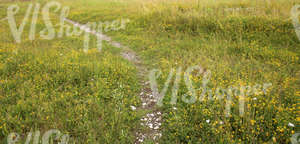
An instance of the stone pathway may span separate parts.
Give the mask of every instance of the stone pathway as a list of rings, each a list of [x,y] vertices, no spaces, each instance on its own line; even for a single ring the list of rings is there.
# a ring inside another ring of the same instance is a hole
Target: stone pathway
[[[139,73],[138,73],[140,81],[140,83],[143,87],[141,93],[140,91],[140,95],[142,103],[141,109],[151,111],[145,115],[141,120],[140,125],[145,128],[144,129],[142,128],[138,129],[136,133],[136,137],[135,144],[139,144],[144,142],[146,140],[151,140],[157,143],[159,138],[162,136],[161,131],[160,133],[160,128],[162,120],[162,115],[161,111],[157,110],[156,109],[156,104],[157,98],[155,98],[152,94],[150,87],[149,82],[145,82],[144,80],[147,75],[147,70],[134,51],[118,42],[112,40],[110,37],[91,29],[88,27],[82,24],[80,24],[76,22],[69,19],[65,19],[65,21],[75,26],[75,27],[79,27],[81,30],[99,37],[103,40],[106,41],[113,46],[122,49],[121,56],[131,62],[134,63]],[[134,106],[133,110],[137,110]]]

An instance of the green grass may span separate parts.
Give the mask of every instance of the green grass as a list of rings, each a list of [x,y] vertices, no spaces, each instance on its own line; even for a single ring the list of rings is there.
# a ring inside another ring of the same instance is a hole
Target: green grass
[[[41,40],[38,35],[35,41],[28,41],[28,35],[29,27],[26,27],[23,36],[22,43],[15,44],[7,24],[2,21],[0,26],[1,34],[1,54],[0,58],[1,64],[0,73],[1,77],[0,84],[0,140],[6,143],[6,137],[9,133],[16,132],[22,135],[22,140],[25,141],[28,132],[39,130],[42,135],[48,130],[53,129],[58,129],[63,133],[68,134],[78,143],[132,143],[134,139],[135,128],[138,124],[139,117],[136,111],[131,111],[130,106],[139,104],[139,98],[136,96],[139,90],[135,67],[131,64],[123,59],[119,55],[119,50],[111,46],[104,42],[102,52],[97,51],[94,36],[92,38],[88,53],[83,53],[83,36],[77,37],[76,36],[70,37],[56,38],[52,40]],[[40,31],[43,27],[42,19],[38,23],[37,31]]]
[[[290,122],[296,125],[300,122],[297,113],[297,97],[299,97],[299,65],[300,43],[295,33],[290,17],[290,10],[294,4],[300,3],[298,0],[289,1],[281,0],[263,1],[237,0],[210,2],[204,0],[194,1],[180,1],[160,0],[153,1],[91,0],[87,1],[76,0],[61,1],[62,5],[71,7],[69,18],[82,23],[102,21],[109,21],[128,17],[130,21],[125,30],[107,32],[115,39],[127,45],[138,53],[149,69],[155,68],[163,71],[159,81],[162,88],[170,69],[182,66],[184,71],[190,66],[198,65],[212,71],[212,76],[209,84],[209,88],[236,86],[242,86],[269,83],[273,84],[267,94],[250,95],[246,100],[246,108],[244,117],[239,115],[237,97],[233,98],[230,117],[225,117],[224,112],[225,101],[206,101],[187,104],[181,101],[182,95],[188,92],[183,80],[181,83],[178,96],[177,110],[172,110],[174,106],[170,105],[171,89],[167,92],[162,110],[164,112],[161,143],[261,143],[265,142],[288,143],[292,134],[300,131],[296,128],[286,126]],[[72,133],[83,142],[90,140],[112,143],[117,142],[123,143],[132,142],[138,119],[137,114],[129,110],[129,105],[138,105],[138,85],[135,67],[118,56],[119,50],[106,45],[101,53],[93,52],[86,54],[81,52],[82,40],[77,37],[47,41],[43,40],[37,40],[33,42],[25,42],[21,45],[14,44],[6,25],[1,24],[2,45],[1,50],[1,102],[2,112],[0,126],[6,123],[6,129],[0,128],[3,137],[13,130],[24,133],[32,128],[45,130],[55,128]],[[224,9],[234,7],[239,8],[256,7],[257,11],[249,11],[229,12]],[[202,77],[193,77],[193,85],[198,88],[201,86]],[[35,119],[29,114],[34,111],[40,112],[34,115]],[[25,104],[20,106],[13,106],[20,101]],[[123,90],[119,86],[120,82],[124,85]],[[80,114],[86,114],[81,119]],[[48,115],[50,120],[44,120]],[[14,117],[21,116],[22,120]],[[89,81],[92,77],[96,81]],[[90,100],[92,104],[85,104]],[[56,55],[61,52],[63,56]],[[197,90],[198,95],[202,92]],[[209,119],[210,123],[205,122]]]

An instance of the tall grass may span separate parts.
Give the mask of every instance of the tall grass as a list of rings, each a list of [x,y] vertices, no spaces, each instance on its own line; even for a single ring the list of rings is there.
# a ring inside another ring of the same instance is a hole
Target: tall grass
[[[136,111],[131,111],[130,106],[134,105],[138,105],[140,99],[136,96],[139,89],[135,66],[120,58],[118,52],[120,51],[103,42],[103,52],[100,53],[96,48],[96,37],[92,37],[88,53],[83,53],[83,36],[77,36],[57,38],[50,40],[44,40],[39,37],[38,32],[44,28],[44,23],[39,15],[37,27],[36,39],[32,41],[28,40],[30,25],[27,23],[22,36],[22,42],[19,44],[15,42],[6,21],[0,22],[0,117],[0,143],[6,143],[8,135],[13,132],[20,134],[20,138],[18,143],[25,143],[27,136],[30,132],[41,131],[40,141],[44,133],[51,129],[56,129],[65,134],[69,134],[71,142],[80,143],[132,143],[134,140],[135,128],[138,124],[139,117]],[[29,3],[22,3],[20,10],[16,17],[17,21],[20,22]],[[58,19],[54,16],[51,20],[55,26],[58,23]],[[14,3],[7,3],[5,7],[9,5]],[[7,13],[1,12],[1,16]]]
[[[272,89],[266,94],[262,93],[246,96],[246,111],[244,116],[239,115],[239,108],[238,95],[234,97],[231,107],[231,114],[228,118],[224,115],[226,100],[218,101],[208,101],[208,94],[205,101],[192,104],[187,104],[181,101],[181,97],[188,92],[182,80],[180,87],[178,97],[179,102],[175,105],[170,105],[171,87],[167,93],[163,107],[164,115],[162,143],[262,143],[266,142],[289,143],[292,135],[297,132],[297,128],[288,126],[288,123],[298,124],[296,106],[297,102],[299,82],[299,61],[300,45],[290,18],[290,10],[297,1],[188,1],[143,1],[141,6],[127,30],[121,34],[112,33],[120,40],[131,44],[134,49],[143,56],[150,68],[162,69],[163,75],[159,79],[162,88],[171,68],[183,67],[184,70],[189,66],[199,65],[213,72],[208,88],[214,89],[218,87],[227,88],[231,86],[253,86],[257,84],[272,83]],[[193,78],[195,88],[201,88],[201,76]],[[197,93],[198,97],[203,92],[199,90]],[[213,93],[213,98],[217,94]],[[245,8],[254,8],[249,10]]]
[[[162,132],[161,143],[289,143],[292,135],[298,131],[299,116],[297,114],[297,97],[299,97],[299,65],[300,43],[295,33],[290,16],[290,10],[294,4],[299,4],[299,0],[288,1],[284,0],[241,0],[213,1],[203,0],[158,0],[144,1],[132,0],[128,1],[120,0],[66,0],[60,1],[63,5],[71,6],[69,18],[83,23],[127,18],[131,20],[125,30],[106,32],[115,39],[135,50],[142,58],[149,69],[156,68],[164,72],[158,80],[162,88],[171,68],[182,67],[184,70],[190,66],[198,65],[212,72],[212,76],[208,85],[211,90],[220,87],[227,88],[231,86],[253,86],[257,84],[272,83],[272,86],[267,93],[257,93],[246,97],[245,115],[239,115],[238,96],[234,96],[229,118],[224,115],[226,99],[209,101],[208,99],[191,104],[184,103],[180,98],[189,91],[181,80],[177,105],[170,105],[171,87],[164,99]],[[138,88],[135,75],[135,69],[127,62],[115,56],[119,51],[106,46],[104,54],[82,54],[73,48],[78,49],[78,39],[65,39],[55,40],[45,43],[45,41],[28,42],[23,45],[12,44],[12,38],[4,25],[0,29],[5,39],[1,41],[2,45],[1,66],[1,101],[2,111],[0,124],[3,137],[11,131],[16,131],[21,133],[28,132],[31,127],[47,129],[55,127],[71,133],[83,142],[103,142],[110,143],[119,142],[123,143],[132,142],[134,129],[137,125],[138,115],[128,109],[128,105],[139,105],[135,95]],[[192,78],[194,88],[200,88],[202,84],[202,76]],[[53,49],[53,54],[45,56],[39,52],[42,47]],[[67,53],[71,50],[70,55],[59,56],[54,53]],[[35,111],[40,112],[34,114],[36,121],[30,114]],[[16,53],[25,48],[30,51]],[[297,127],[289,127],[288,123],[293,123]],[[197,93],[198,97],[202,91],[198,89]],[[54,108],[60,109],[57,113]]]

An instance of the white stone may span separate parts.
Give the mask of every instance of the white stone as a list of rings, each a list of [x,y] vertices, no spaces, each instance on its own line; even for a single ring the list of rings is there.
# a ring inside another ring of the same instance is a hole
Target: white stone
[[[295,126],[294,124],[289,122],[288,125],[288,126],[292,127],[296,127]]]
[[[205,121],[208,123],[210,123],[210,120],[208,119]]]
[[[130,106],[132,110],[136,110],[136,107],[134,106]]]

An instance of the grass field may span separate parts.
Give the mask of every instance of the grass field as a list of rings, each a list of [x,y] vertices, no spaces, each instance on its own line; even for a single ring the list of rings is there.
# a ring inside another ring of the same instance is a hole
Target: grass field
[[[264,93],[260,92],[249,95],[245,98],[245,114],[240,116],[238,95],[233,95],[229,116],[225,116],[225,112],[227,100],[208,100],[208,93],[203,101],[198,100],[191,104],[184,103],[180,98],[189,91],[183,80],[179,82],[178,100],[175,106],[170,104],[172,91],[169,87],[161,107],[157,107],[163,112],[163,121],[160,129],[162,136],[158,143],[290,143],[290,137],[299,131],[299,107],[298,102],[300,94],[300,73],[299,69],[300,41],[297,37],[291,18],[291,9],[295,4],[300,4],[300,0],[268,0],[264,1],[238,0],[219,1],[197,0],[154,0],[148,1],[126,0],[58,0],[61,5],[70,7],[70,12],[68,18],[81,23],[127,19],[131,20],[124,30],[104,32],[115,40],[126,45],[136,52],[149,70],[158,69],[163,72],[158,82],[161,90],[172,67],[176,69],[181,66],[184,72],[188,67],[197,65],[211,71],[211,77],[208,86],[212,91],[212,98],[216,97],[215,88],[220,87],[227,88],[231,86],[239,87],[246,86],[253,86],[257,84],[272,83],[271,87]],[[136,66],[120,56],[120,50],[104,42],[102,52],[97,52],[95,38],[92,37],[89,52],[83,52],[83,36],[62,37],[49,40],[41,39],[38,35],[34,41],[28,40],[29,24],[25,26],[21,44],[15,43],[7,21],[0,21],[0,142],[6,143],[6,137],[12,132],[16,132],[26,137],[27,132],[39,130],[43,132],[54,128],[71,135],[78,143],[134,143],[136,130],[140,128],[140,119],[145,112],[141,110],[132,110],[129,106],[141,106],[139,94],[141,87]],[[13,2],[6,0],[0,2],[0,19],[6,17],[6,8],[13,4],[17,4],[21,7],[16,20],[20,23],[30,1],[17,1]],[[192,76],[193,86],[201,89],[203,76]],[[37,32],[45,27],[40,16],[37,23]],[[52,13],[53,24],[58,24],[58,13]],[[42,5],[48,1],[40,0],[32,3],[38,2]],[[203,90],[195,90],[198,97]],[[289,126],[289,122],[296,126]]]

